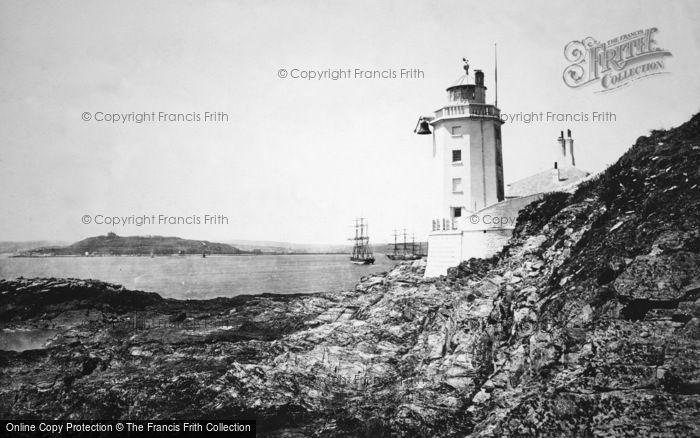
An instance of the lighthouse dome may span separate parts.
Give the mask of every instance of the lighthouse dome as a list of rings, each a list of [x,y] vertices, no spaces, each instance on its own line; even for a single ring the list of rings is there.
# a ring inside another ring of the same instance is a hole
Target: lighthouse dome
[[[484,75],[481,70],[475,70],[473,77],[467,73],[460,76],[454,84],[447,88],[448,100],[451,103],[461,103],[465,104],[472,103],[485,103],[485,96]]]
[[[473,75],[463,74],[447,89],[451,88],[466,85],[474,85],[474,80],[472,76]]]

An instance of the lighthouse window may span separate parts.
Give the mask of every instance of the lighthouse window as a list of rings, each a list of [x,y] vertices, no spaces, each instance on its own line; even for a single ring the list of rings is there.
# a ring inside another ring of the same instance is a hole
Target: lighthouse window
[[[453,163],[457,163],[462,161],[462,153],[461,149],[457,149],[459,150],[452,150],[452,161]]]
[[[453,212],[453,218],[458,218],[462,216],[462,208],[460,207],[454,207],[452,208]]]
[[[462,135],[461,130],[461,126],[453,126],[451,129],[451,134],[453,137],[457,137]]]
[[[453,178],[452,181],[452,189],[453,193],[462,193],[462,178]]]

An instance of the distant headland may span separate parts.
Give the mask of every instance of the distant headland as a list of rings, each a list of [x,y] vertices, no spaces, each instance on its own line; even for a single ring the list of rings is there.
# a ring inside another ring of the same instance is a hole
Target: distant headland
[[[282,242],[252,241],[234,241],[230,243],[212,242],[204,240],[185,239],[172,236],[120,236],[115,233],[111,232],[105,235],[90,237],[68,245],[64,244],[49,244],[41,241],[31,242],[4,242],[4,246],[0,249],[0,253],[12,254],[11,257],[51,257],[74,256],[147,256],[196,255],[296,255],[319,254],[341,254],[349,252],[346,245],[332,245],[294,244]]]
[[[17,256],[21,257],[54,256],[139,256],[188,255],[232,255],[261,253],[260,250],[245,251],[228,244],[198,240],[192,240],[175,237],[157,236],[119,236],[111,231],[106,235],[97,236],[84,239],[67,246],[55,246],[41,247],[20,252]]]

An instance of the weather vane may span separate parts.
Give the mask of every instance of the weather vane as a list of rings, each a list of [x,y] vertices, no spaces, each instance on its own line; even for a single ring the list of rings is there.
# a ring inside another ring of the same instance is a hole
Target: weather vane
[[[469,61],[465,58],[463,58],[464,65],[463,68],[465,71],[466,76],[468,76],[469,72]]]

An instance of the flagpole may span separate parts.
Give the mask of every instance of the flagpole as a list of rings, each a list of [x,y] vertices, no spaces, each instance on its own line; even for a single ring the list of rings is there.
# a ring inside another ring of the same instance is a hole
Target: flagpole
[[[498,88],[497,67],[497,43],[494,43],[494,47],[495,65],[495,107],[499,108],[498,107]]]

